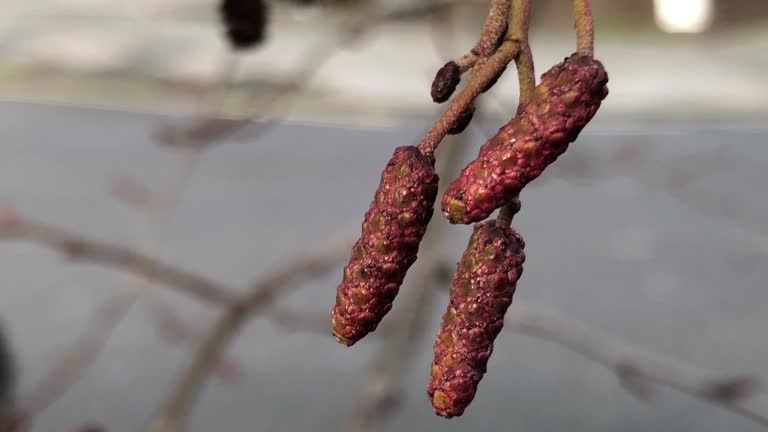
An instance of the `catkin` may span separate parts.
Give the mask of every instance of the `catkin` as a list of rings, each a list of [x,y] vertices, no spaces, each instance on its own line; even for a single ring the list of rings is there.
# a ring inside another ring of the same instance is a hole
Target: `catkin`
[[[574,54],[544,73],[529,103],[520,106],[516,116],[499,130],[497,134],[483,145],[477,158],[468,164],[446,190],[441,201],[441,209],[450,223],[468,224],[486,219],[495,210],[511,202],[528,183],[540,176],[543,170],[567,150],[569,143],[575,141],[581,131],[593,117],[608,93],[607,84],[608,76],[601,63],[589,57]]]
[[[428,393],[432,401],[434,411],[439,415],[448,418],[461,415],[474,398],[479,383],[486,371],[487,363],[492,353],[494,340],[502,328],[505,313],[512,302],[518,280],[522,273],[525,259],[523,238],[512,228],[498,227],[494,221],[476,224],[468,245],[456,269],[450,295],[450,303],[444,315],[434,347],[434,355],[428,387]]]
[[[343,273],[343,279],[337,290],[336,303],[332,310],[332,321],[333,333],[340,343],[350,346],[375,329],[379,323],[390,309],[409,268],[416,260],[420,242],[432,217],[438,184],[438,177],[434,168],[435,161],[433,155],[424,155],[415,146],[405,146],[397,148],[384,170],[374,199],[365,215],[361,236],[353,246],[352,255]]]

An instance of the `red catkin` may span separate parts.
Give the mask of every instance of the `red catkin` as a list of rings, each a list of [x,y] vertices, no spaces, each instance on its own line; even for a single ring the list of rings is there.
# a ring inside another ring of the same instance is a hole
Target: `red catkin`
[[[333,334],[340,343],[350,346],[374,330],[389,311],[410,266],[416,261],[419,245],[432,215],[438,187],[438,177],[434,168],[435,159],[432,155],[424,155],[414,146],[397,147],[384,170],[374,199],[365,215],[361,236],[352,248],[352,255],[343,273],[343,279],[337,290],[336,303],[332,310],[332,320]]]
[[[467,165],[460,174],[448,187],[441,201],[441,209],[449,222],[467,224],[480,221],[488,217],[492,212],[512,201],[528,183],[536,178],[568,148],[569,143],[575,141],[581,131],[593,117],[608,93],[607,85],[608,79],[607,73],[600,62],[589,57],[574,54],[544,73],[529,103],[520,106],[515,117],[499,129],[498,133],[482,146],[478,157]]]
[[[474,398],[478,385],[486,371],[487,363],[492,353],[494,340],[502,329],[504,316],[513,299],[517,282],[522,274],[525,259],[523,238],[512,228],[498,227],[494,220],[476,224],[453,279],[449,305],[444,315],[434,347],[434,359],[432,364],[428,391],[434,410],[438,415],[449,418],[461,415]]]

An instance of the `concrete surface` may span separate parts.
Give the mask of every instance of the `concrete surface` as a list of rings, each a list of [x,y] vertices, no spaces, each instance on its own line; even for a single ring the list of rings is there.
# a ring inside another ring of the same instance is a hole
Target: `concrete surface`
[[[767,129],[732,129],[712,124],[678,124],[673,127],[625,126],[621,130],[589,126],[578,143],[525,194],[516,225],[526,238],[528,261],[516,298],[593,326],[633,344],[725,373],[750,372],[767,381],[768,346],[765,342],[768,266],[768,237],[762,232],[768,209],[764,195],[768,162]],[[395,145],[415,140],[424,125],[411,119],[389,128],[341,128],[286,122],[256,138],[223,143],[203,156],[164,236],[164,258],[240,286],[278,261],[336,231],[359,223],[383,164]],[[501,336],[476,400],[463,418],[448,421],[433,416],[424,392],[433,341],[425,339],[409,376],[409,397],[403,411],[381,430],[627,432],[657,430],[672,432],[757,432],[763,428],[726,411],[666,390],[652,405],[643,405],[624,392],[609,371],[548,343],[504,332]],[[2,103],[0,113],[0,196],[31,216],[100,238],[133,245],[143,218],[107,193],[113,176],[129,174],[148,184],[157,184],[167,169],[170,155],[147,138],[156,127],[179,117],[34,104]],[[329,337],[279,334],[268,322],[257,318],[231,349],[244,368],[245,379],[236,385],[210,384],[191,419],[190,432],[340,431],[357,395],[359,374],[375,350],[372,341],[345,350]],[[23,384],[29,385],[49,366],[54,354],[79,333],[91,309],[124,279],[119,273],[91,265],[71,264],[47,250],[28,244],[0,243],[0,316],[7,322],[23,361]],[[56,432],[91,418],[107,424],[112,432],[140,432],[184,363],[184,353],[159,341],[143,310],[136,308],[115,334],[104,357],[70,393],[41,417],[35,431]],[[748,224],[701,212],[630,174],[609,177],[599,172],[610,149],[629,143],[639,143],[654,167],[681,157],[695,157],[722,144],[735,169],[711,169],[688,189]],[[318,311],[330,310],[340,268],[283,299],[289,304]],[[212,312],[191,301],[168,295],[188,317],[203,322]],[[469,229],[456,226],[445,258],[454,262],[466,242]],[[490,121],[473,130],[468,159],[497,123]],[[447,297],[438,294],[428,335],[434,335]]]

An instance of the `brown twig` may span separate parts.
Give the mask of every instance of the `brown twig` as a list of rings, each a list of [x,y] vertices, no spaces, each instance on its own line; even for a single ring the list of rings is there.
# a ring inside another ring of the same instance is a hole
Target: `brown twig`
[[[277,124],[279,119],[270,119],[263,115],[264,111],[273,113],[278,102],[286,101],[286,109],[290,109],[292,102],[289,97],[300,91],[333,56],[339,48],[356,43],[371,31],[388,22],[412,18],[426,14],[431,14],[460,5],[467,4],[462,0],[441,0],[411,5],[393,10],[368,12],[362,17],[352,17],[339,24],[340,29],[336,36],[330,40],[322,40],[305,49],[301,68],[286,87],[265,100],[253,99],[254,110],[236,118],[217,118],[210,114],[197,119],[187,126],[162,128],[157,135],[158,141],[169,146],[187,146],[203,149],[223,139],[231,137],[255,122],[260,122],[257,132],[249,135],[250,139],[265,133]],[[470,56],[461,61],[467,69],[475,63]]]
[[[508,311],[505,321],[505,330],[524,334],[561,345],[613,370],[623,386],[635,396],[644,401],[650,400],[654,394],[654,385],[665,385],[700,399],[715,403],[754,420],[763,425],[768,425],[768,396],[758,393],[756,380],[748,375],[724,376],[654,354],[642,352],[579,324],[520,304],[515,304]],[[307,321],[300,327],[290,327],[296,331],[318,332],[321,317],[318,313],[317,319],[313,319],[314,325]],[[385,326],[386,336],[390,335],[393,329]],[[310,312],[301,312],[310,316],[315,316]],[[327,323],[327,318],[323,318],[323,324]]]
[[[221,284],[187,270],[176,267],[128,248],[86,238],[49,225],[27,219],[18,219],[16,222],[0,224],[0,239],[26,241],[58,250],[69,258],[86,261],[124,270],[161,283],[206,302],[218,305],[227,305],[237,299],[236,292]]]
[[[519,87],[519,105],[523,105],[529,101],[533,94],[536,82],[535,75],[535,69],[532,54],[528,40],[528,36],[530,24],[531,6],[531,0],[513,0],[512,7],[512,16],[509,28],[509,37],[517,41],[520,45],[520,50],[515,58]],[[519,212],[521,208],[519,194],[514,200],[500,209],[496,222],[497,226],[504,227],[509,227],[515,214]]]
[[[475,68],[473,74],[459,94],[453,99],[445,112],[437,121],[417,146],[422,153],[433,153],[451,129],[457,122],[462,114],[474,101],[488,84],[498,77],[499,73],[515,58],[520,48],[519,41],[507,39],[492,56],[487,59],[480,68]]]
[[[178,431],[189,408],[194,402],[204,383],[231,339],[246,322],[256,313],[271,305],[279,292],[284,292],[288,286],[297,284],[300,278],[307,278],[329,269],[347,255],[358,233],[354,231],[344,235],[317,249],[293,258],[284,266],[271,271],[252,285],[246,294],[225,309],[195,353],[189,366],[185,369],[160,413],[147,430],[154,432],[171,432]]]
[[[640,352],[574,323],[518,305],[513,305],[508,311],[505,321],[505,330],[523,333],[553,342],[581,354],[594,361],[610,368],[622,379],[629,377],[635,381],[631,386],[636,388],[639,381],[645,385],[658,384],[664,385],[698,398],[714,403],[768,426],[768,396],[755,391],[755,380],[742,377],[722,377],[715,373],[704,370],[653,354]]]
[[[484,25],[479,39],[472,52],[478,56],[483,57],[488,57],[493,54],[498,46],[498,41],[504,37],[504,33],[507,28],[511,6],[511,0],[492,0],[488,16]]]
[[[577,51],[579,54],[591,57],[594,55],[594,22],[590,4],[590,0],[573,0],[573,12],[574,16],[577,41]]]
[[[33,415],[38,414],[46,409],[64,395],[78,379],[82,377],[87,369],[98,357],[116,326],[121,322],[130,306],[135,302],[135,297],[131,291],[121,291],[111,295],[95,309],[86,325],[85,329],[56,359],[53,365],[39,381],[31,388],[23,399],[22,404],[27,412]]]
[[[512,0],[494,0],[491,4],[489,15],[481,33],[480,39],[468,57],[464,56],[459,59],[464,65],[458,63],[462,73],[471,66],[473,70],[472,75],[465,86],[451,102],[448,108],[427,133],[417,146],[423,154],[433,153],[440,143],[482,92],[493,82],[498,79],[508,64],[513,61],[523,47],[519,38],[508,37],[499,47],[498,42],[502,37],[507,28],[507,23],[512,5]]]
[[[56,364],[35,386],[27,396],[27,411],[33,416],[49,406],[66,393],[67,391],[98,357],[118,324],[123,320],[137,300],[143,297],[152,305],[162,305],[162,302],[147,278],[139,278],[140,269],[131,268],[128,274],[129,278],[122,290],[110,295],[94,311],[86,329],[68,349],[62,363]],[[159,239],[168,222],[168,218],[192,175],[200,152],[196,150],[184,149],[173,154],[165,178],[157,192],[138,184],[126,184],[130,192],[138,192],[130,198],[139,198],[130,202],[145,213],[148,219],[139,246],[150,253],[158,246]],[[201,102],[205,109],[212,110],[216,105],[217,85],[229,81],[237,63],[228,56],[217,76],[218,80],[205,91]]]

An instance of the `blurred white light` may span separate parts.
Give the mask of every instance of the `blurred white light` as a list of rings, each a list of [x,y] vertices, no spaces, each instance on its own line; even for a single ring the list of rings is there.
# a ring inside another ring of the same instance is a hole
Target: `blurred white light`
[[[654,11],[656,23],[661,30],[671,33],[697,33],[706,30],[711,24],[713,16],[713,0],[654,0]]]

